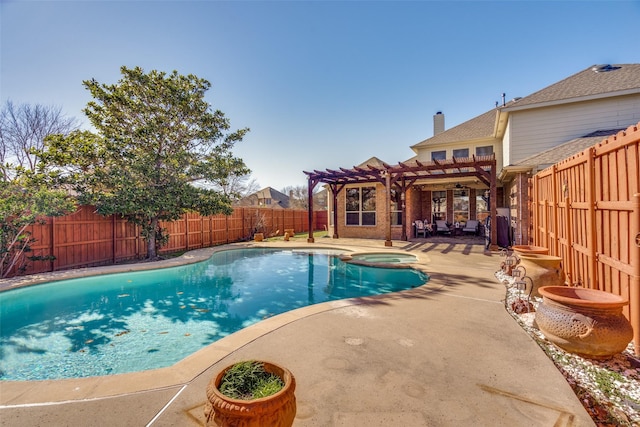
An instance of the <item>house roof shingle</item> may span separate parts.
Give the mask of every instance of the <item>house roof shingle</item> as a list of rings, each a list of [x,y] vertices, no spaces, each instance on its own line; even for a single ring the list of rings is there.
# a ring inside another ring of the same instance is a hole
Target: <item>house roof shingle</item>
[[[444,131],[432,137],[415,144],[411,148],[421,147],[427,144],[449,143],[453,142],[490,137],[493,136],[497,109],[494,108],[474,118],[454,127]]]
[[[523,98],[517,98],[500,107],[495,108],[461,124],[420,142],[410,147],[413,149],[433,144],[448,143],[484,138],[489,138],[494,135],[497,112],[502,111],[506,112],[534,108],[552,103],[563,103],[576,101],[591,97],[610,96],[617,93],[622,94],[640,93],[640,64],[613,64],[601,71],[596,71],[598,66],[592,66]]]
[[[580,152],[599,143],[608,137],[616,134],[620,131],[624,130],[625,128],[619,129],[599,130],[575,139],[568,141],[565,143],[542,152],[524,159],[514,164],[517,166],[529,166],[533,167],[556,164],[563,160]]]
[[[525,97],[521,98],[512,106],[506,106],[505,111],[527,108],[532,108],[537,105],[558,102],[569,102],[573,100],[579,100],[586,97],[596,97],[600,95],[610,96],[616,93],[640,93],[640,64],[613,64],[604,67],[603,71],[596,71],[603,67],[595,65],[562,80]]]

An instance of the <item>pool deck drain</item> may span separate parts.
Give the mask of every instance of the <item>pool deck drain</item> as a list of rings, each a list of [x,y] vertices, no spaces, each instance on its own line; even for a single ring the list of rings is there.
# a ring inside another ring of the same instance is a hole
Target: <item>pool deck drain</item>
[[[483,244],[460,240],[442,241],[419,239],[409,242],[393,241],[394,250],[404,250],[418,257],[418,264],[432,277],[425,286],[394,294],[319,304],[272,317],[211,345],[170,368],[115,376],[56,381],[0,383],[0,426],[76,425],[178,426],[203,425],[206,384],[220,369],[235,361],[253,358],[268,360],[287,366],[296,377],[298,410],[294,426],[460,426],[594,426],[593,422],[555,366],[505,310],[502,301],[505,295],[504,286],[496,281],[494,274],[500,263],[499,254],[485,252]],[[322,239],[313,244],[294,239],[287,242],[250,243],[246,245],[309,249],[331,247],[361,252],[384,250],[384,241],[353,239]],[[207,255],[207,249],[188,254],[188,262]],[[111,267],[100,272],[114,272]]]

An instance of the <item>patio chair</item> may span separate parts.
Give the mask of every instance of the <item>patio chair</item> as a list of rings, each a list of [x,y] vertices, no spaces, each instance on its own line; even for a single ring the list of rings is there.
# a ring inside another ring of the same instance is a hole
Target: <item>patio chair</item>
[[[462,230],[463,234],[469,232],[475,235],[478,233],[479,225],[479,221],[475,220],[468,220]]]
[[[436,232],[439,234],[451,234],[451,230],[449,226],[447,225],[445,220],[436,220]]]
[[[415,222],[414,220],[415,232],[415,236],[419,238],[422,233],[423,238],[427,236],[427,231],[424,222],[421,220],[416,220]]]
[[[434,234],[434,225],[430,223],[431,222],[427,219],[426,219],[422,222],[424,222],[425,234],[425,236],[430,236]]]

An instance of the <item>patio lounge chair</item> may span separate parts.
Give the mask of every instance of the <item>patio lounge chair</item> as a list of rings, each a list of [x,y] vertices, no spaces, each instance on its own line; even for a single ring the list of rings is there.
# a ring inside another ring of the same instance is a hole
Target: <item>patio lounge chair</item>
[[[436,232],[439,234],[451,234],[451,230],[444,220],[436,220]]]
[[[421,233],[423,237],[427,237],[427,231],[424,222],[421,220],[417,220],[414,222],[415,230],[415,237],[420,237]]]
[[[462,230],[463,234],[469,232],[475,235],[478,233],[479,225],[479,221],[475,220],[468,220]]]

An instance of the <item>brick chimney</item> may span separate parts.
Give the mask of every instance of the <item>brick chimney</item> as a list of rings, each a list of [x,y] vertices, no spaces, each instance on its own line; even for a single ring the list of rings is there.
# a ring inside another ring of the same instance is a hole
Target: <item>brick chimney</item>
[[[444,114],[440,111],[439,111],[433,116],[434,136],[444,131],[445,129],[445,121]]]

